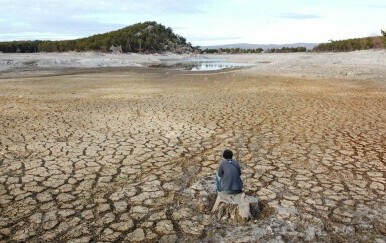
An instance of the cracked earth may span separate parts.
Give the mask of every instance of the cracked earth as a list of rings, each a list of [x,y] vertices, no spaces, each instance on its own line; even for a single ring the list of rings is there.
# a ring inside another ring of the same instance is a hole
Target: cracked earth
[[[244,241],[317,241],[324,242],[355,241],[384,242],[386,238],[386,88],[370,81],[328,80],[266,76],[243,70],[214,73],[193,73],[148,69],[134,69],[130,71],[119,70],[106,72],[0,80],[0,241],[63,242],[159,241],[163,242],[184,241]],[[213,198],[213,178],[224,148],[231,148],[241,162],[245,192],[260,199],[269,211],[264,217],[241,224],[219,221],[210,214]]]

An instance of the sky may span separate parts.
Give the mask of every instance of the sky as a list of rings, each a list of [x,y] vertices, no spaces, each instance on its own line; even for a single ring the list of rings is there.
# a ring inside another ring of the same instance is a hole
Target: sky
[[[195,46],[204,46],[239,43],[264,44],[286,44],[303,42],[312,43],[319,43],[334,40],[380,35],[380,29],[386,29],[386,0],[380,0],[234,0],[35,0],[31,1],[23,0],[0,0],[0,41],[21,40],[57,40],[74,39],[115,30],[140,22],[155,21],[167,27],[171,27],[175,33],[184,37]]]

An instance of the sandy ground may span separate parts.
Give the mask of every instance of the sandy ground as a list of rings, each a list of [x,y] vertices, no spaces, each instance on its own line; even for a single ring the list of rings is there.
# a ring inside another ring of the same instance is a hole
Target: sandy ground
[[[265,53],[261,54],[221,55],[192,55],[158,54],[152,55],[130,54],[79,53],[42,53],[20,54],[12,54],[0,53],[0,77],[8,77],[13,74],[17,73],[17,76],[26,75],[31,75],[34,71],[38,71],[41,76],[43,69],[48,75],[63,68],[67,73],[68,69],[79,68],[87,69],[94,68],[109,68],[145,67],[151,65],[159,64],[164,60],[171,60],[193,58],[199,60],[203,60],[207,58],[220,58],[232,62],[237,62],[253,64],[256,65],[250,70],[257,71],[261,74],[301,77],[334,78],[365,79],[382,80],[386,80],[386,50],[369,50],[367,51],[359,51],[344,53],[303,53],[271,54]]]
[[[251,70],[257,71],[261,74],[277,75],[299,77],[333,78],[364,79],[371,79],[374,81],[386,81],[386,50],[370,50],[368,51],[359,51],[343,53],[300,53],[278,54],[241,55],[225,55],[226,59],[235,62],[243,62],[257,65]],[[215,57],[221,57],[221,55],[212,55]]]
[[[385,51],[336,54],[244,55],[225,57],[262,65],[247,69],[197,73],[135,67],[127,68],[101,68],[74,70],[64,66],[39,67],[33,70],[26,67],[11,68],[0,72],[0,241],[56,242],[151,241],[171,242],[175,241],[234,242],[292,242],[307,241],[331,242],[350,241],[384,242],[386,238],[386,109]],[[242,171],[246,194],[260,198],[264,204],[263,217],[241,224],[218,220],[210,213],[214,194],[212,180],[224,148],[231,148],[244,167]],[[160,57],[142,55],[149,63],[158,62]],[[136,58],[135,65],[142,64]]]

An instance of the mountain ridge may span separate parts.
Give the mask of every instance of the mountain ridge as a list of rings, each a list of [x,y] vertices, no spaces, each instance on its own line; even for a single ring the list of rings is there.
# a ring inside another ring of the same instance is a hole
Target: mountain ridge
[[[245,49],[256,49],[261,48],[264,50],[276,48],[289,47],[289,48],[294,47],[304,47],[308,50],[312,50],[313,48],[319,44],[320,43],[312,43],[298,42],[300,43],[280,44],[261,44],[241,43],[228,44],[220,45],[215,45],[205,46],[199,47],[203,50],[208,49],[221,49],[219,48],[226,49],[236,48]]]

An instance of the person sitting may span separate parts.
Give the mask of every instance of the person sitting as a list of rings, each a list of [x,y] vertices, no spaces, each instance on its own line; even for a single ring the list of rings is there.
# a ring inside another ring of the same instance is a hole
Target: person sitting
[[[243,183],[241,179],[241,168],[239,162],[233,159],[233,151],[226,149],[223,153],[223,159],[220,163],[217,173],[216,178],[216,186],[218,192],[223,192],[229,194],[234,194],[241,193],[243,188]]]

